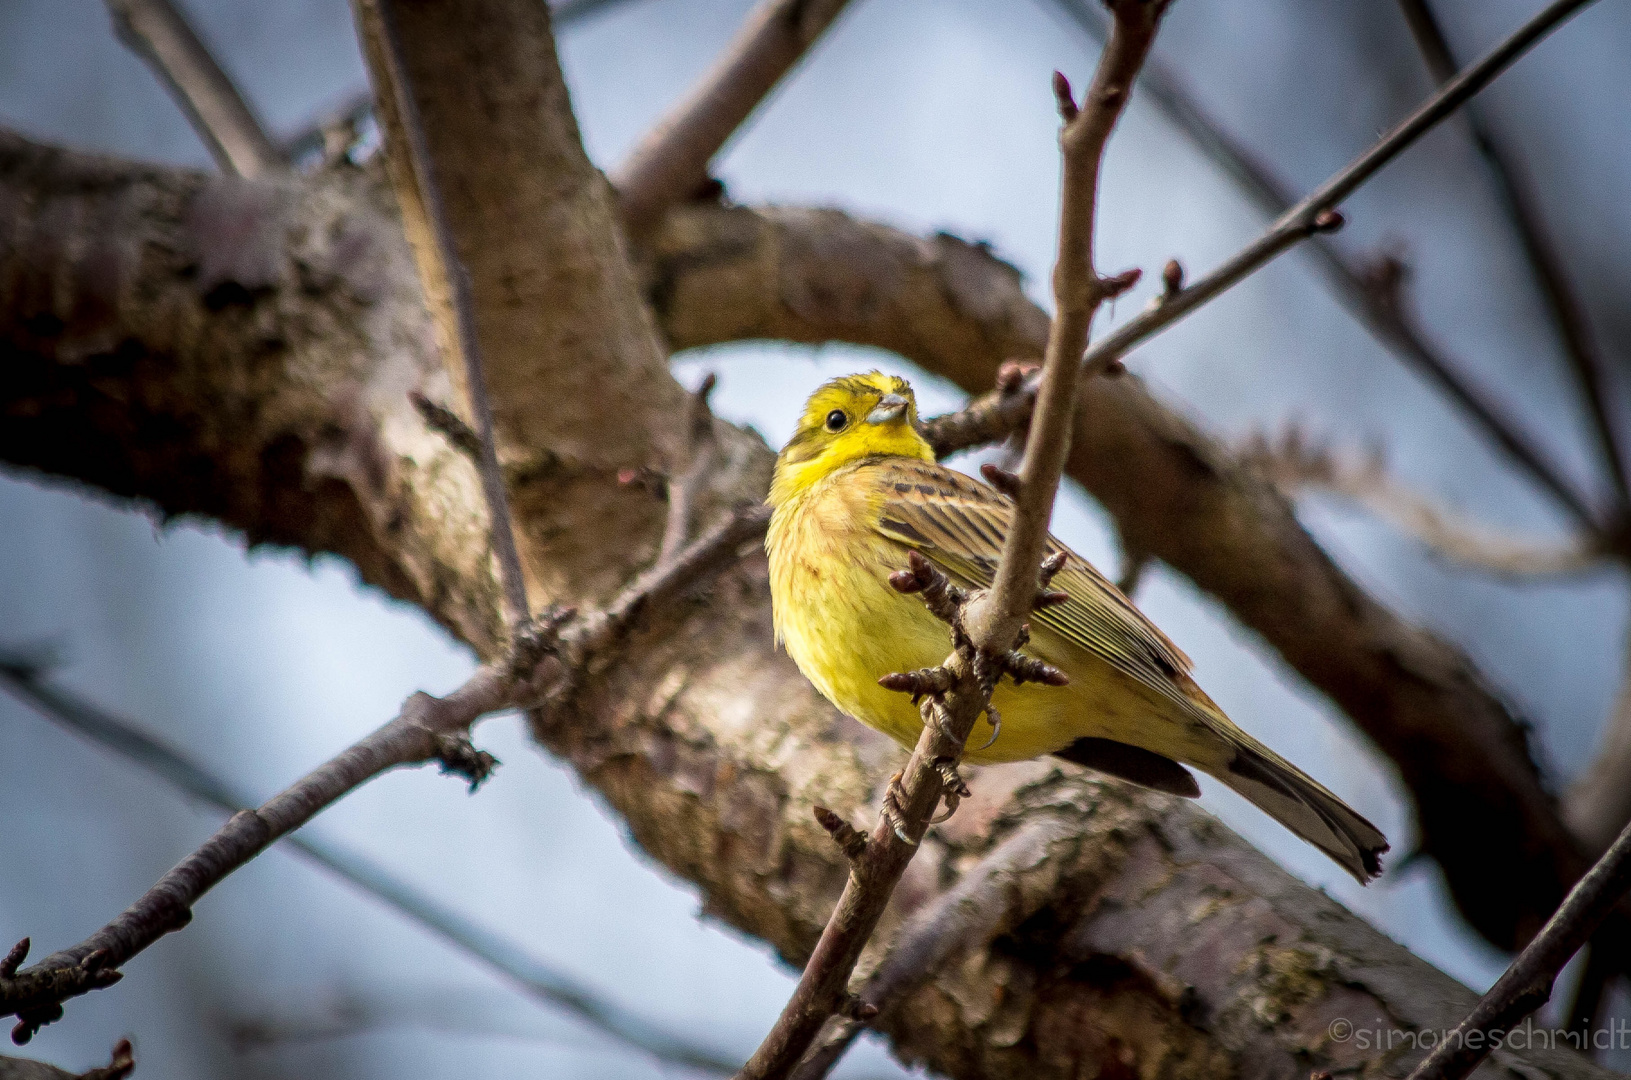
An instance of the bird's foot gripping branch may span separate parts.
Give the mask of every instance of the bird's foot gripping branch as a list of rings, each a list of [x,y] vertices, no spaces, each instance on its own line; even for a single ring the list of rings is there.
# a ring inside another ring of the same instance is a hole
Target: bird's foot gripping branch
[[[927,609],[950,627],[954,649],[953,661],[935,667],[887,674],[877,680],[884,688],[910,695],[927,727],[938,729],[944,743],[956,751],[936,757],[932,764],[941,781],[941,796],[946,803],[944,814],[927,822],[932,825],[948,819],[970,792],[956,768],[973,726],[954,725],[947,697],[960,687],[960,671],[970,672],[992,732],[981,749],[990,747],[1001,733],[1001,715],[990,701],[997,684],[1005,674],[1017,685],[1028,681],[1053,686],[1067,685],[1068,677],[1060,670],[1020,651],[1029,638],[1028,626],[1021,626],[1015,648],[998,653],[979,650],[963,626],[962,613],[972,594],[958,586],[919,552],[910,552],[908,568],[890,575],[889,584],[899,593],[920,595]],[[1064,552],[1055,552],[1042,562],[1039,574],[1036,608],[1059,603],[1063,596],[1048,587],[1065,562]],[[884,814],[901,840],[911,844],[900,810],[904,793],[895,779],[884,805]],[[1016,483],[1018,478],[1003,473]]]
[[[970,591],[956,585],[924,556],[912,551],[907,569],[892,574],[889,584],[900,593],[920,595],[927,609],[949,627],[953,650],[941,665],[882,676],[877,682],[886,688],[914,697],[924,724],[906,769],[892,776],[876,826],[870,838],[824,807],[815,808],[815,817],[851,861],[851,875],[795,993],[771,1034],[740,1076],[780,1076],[791,1070],[831,1015],[866,1023],[878,1014],[878,1006],[848,991],[849,977],[928,826],[950,817],[970,792],[956,768],[979,717],[988,716],[997,735],[1001,719],[991,707],[991,697],[1002,677],[1059,686],[1068,681],[1062,672],[1019,651],[1029,634],[1021,623],[1007,647],[984,646],[964,626],[973,605],[990,600],[990,590]],[[1064,555],[1056,552],[1041,563],[1034,597],[1037,607],[1057,602],[1048,585],[1064,564]],[[936,819],[932,814],[943,799],[946,813]]]

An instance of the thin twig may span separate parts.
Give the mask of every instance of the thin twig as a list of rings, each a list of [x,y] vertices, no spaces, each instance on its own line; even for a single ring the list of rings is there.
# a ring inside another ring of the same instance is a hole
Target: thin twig
[[[485,667],[455,693],[440,700],[420,692],[407,700],[401,714],[255,810],[240,812],[113,921],[80,944],[58,952],[26,970],[16,971],[29,950],[26,938],[13,951],[14,962],[0,965],[0,1014],[18,1016],[12,1039],[25,1044],[39,1027],[61,1017],[63,1000],[113,984],[123,975],[116,969],[167,933],[188,925],[193,904],[212,886],[343,795],[390,768],[436,760],[477,784],[495,762],[470,746],[462,734],[478,716],[505,706],[514,677],[504,668]]]
[[[1098,304],[1130,286],[1137,274],[1101,279],[1091,259],[1098,178],[1103,150],[1154,35],[1166,1],[1113,0],[1116,26],[1079,110],[1064,77],[1056,72],[1054,86],[1063,123],[1060,137],[1063,171],[1059,250],[1054,277],[1056,308],[1042,371],[1041,392],[1031,423],[1019,477],[1015,512],[990,591],[966,597],[920,556],[890,582],[902,592],[921,592],[931,611],[951,624],[954,648],[933,688],[922,692],[923,731],[901,776],[890,785],[879,822],[852,867],[843,892],[779,1019],[738,1076],[754,1080],[781,1080],[799,1062],[831,1015],[868,1019],[877,1008],[848,994],[848,980],[943,794],[950,813],[966,790],[955,769],[971,729],[988,707],[998,679],[1018,662],[1024,622],[1039,597],[1039,574],[1053,501],[1068,448],[1082,352]],[[929,683],[928,672],[887,675],[883,683],[916,694]],[[1041,588],[1059,565],[1051,560],[1042,573]],[[1049,682],[1058,673],[1038,671]]]
[[[378,0],[384,67],[406,142],[397,152],[407,154],[421,208],[450,292],[458,349],[464,369],[467,396],[480,446],[479,470],[488,507],[492,546],[498,561],[505,606],[505,621],[513,632],[524,626],[531,616],[524,573],[513,529],[504,477],[497,458],[493,411],[486,382],[470,278],[460,257],[435,176],[435,168],[409,78],[396,23],[393,0]]]
[[[682,101],[660,120],[611,177],[620,195],[625,224],[630,234],[638,237],[656,223],[669,206],[695,197],[709,187],[708,163],[842,11],[848,0],[761,0],[710,70]]]
[[[688,460],[671,476],[667,485],[668,509],[657,561],[658,565],[666,564],[682,549],[688,537],[696,503],[712,469],[717,442],[714,429],[714,419],[709,406],[709,398],[716,384],[716,375],[709,371],[689,400],[686,436]]]
[[[163,936],[188,924],[192,905],[209,889],[279,839],[358,786],[391,769],[434,761],[477,785],[497,762],[471,745],[467,732],[481,716],[547,699],[558,687],[574,683],[579,669],[618,640],[634,619],[650,605],[662,604],[735,558],[745,542],[763,532],[768,515],[761,506],[730,514],[666,566],[646,571],[604,609],[581,617],[558,610],[532,624],[529,634],[518,635],[508,656],[479,668],[462,686],[442,699],[418,692],[408,699],[399,715],[255,810],[240,812],[113,921],[76,946],[55,953],[27,969],[18,970],[30,947],[25,938],[0,963],[0,1015],[18,1016],[12,1039],[26,1043],[39,1027],[61,1017],[63,1001],[119,981],[119,967]]]
[[[1357,159],[1287,211],[1260,236],[1217,269],[1125,323],[1089,349],[1082,362],[1090,370],[1106,370],[1132,348],[1240,281],[1300,240],[1341,223],[1330,206],[1350,194],[1408,146],[1478,92],[1548,32],[1592,0],[1556,0],[1478,62],[1440,90]],[[1039,380],[1031,374],[1017,387],[1002,387],[972,402],[962,411],[925,422],[924,433],[939,456],[1001,440],[1027,420]],[[1581,523],[1596,532],[1601,527],[1589,505],[1565,486],[1555,492]],[[1538,477],[1547,474],[1544,464],[1531,469]],[[1501,438],[1499,427],[1490,430]]]
[[[251,178],[284,168],[284,158],[228,75],[221,68],[182,13],[168,0],[105,0],[120,40],[143,59],[163,82],[223,171]]]
[[[1374,275],[1351,259],[1329,238],[1315,235],[1310,246],[1337,301],[1383,345],[1426,377],[1463,410],[1508,456],[1557,499],[1577,522],[1594,531],[1601,528],[1587,498],[1580,494],[1556,459],[1466,373],[1466,367],[1429,343],[1395,290],[1383,289]],[[1277,218],[1292,210],[1294,201],[1288,187],[1208,113],[1197,97],[1187,89],[1178,73],[1155,57],[1148,61],[1139,85],[1158,109],[1265,213]],[[1053,0],[1054,5],[1096,40],[1103,41],[1108,28],[1091,0]]]
[[[629,0],[555,0],[550,5],[551,18],[557,29],[567,26],[593,14],[624,5]]]
[[[1522,245],[1590,414],[1600,451],[1613,480],[1621,514],[1631,510],[1631,490],[1627,477],[1627,451],[1610,410],[1612,391],[1608,369],[1594,342],[1586,315],[1558,251],[1546,229],[1542,214],[1518,157],[1496,138],[1478,108],[1468,107],[1467,120],[1473,142],[1489,168],[1500,203]],[[1433,78],[1442,85],[1455,76],[1456,64],[1445,35],[1426,0],[1400,0],[1403,12]]]
[[[1100,371],[1135,346],[1228,289],[1300,241],[1319,232],[1341,227],[1340,215],[1335,215],[1335,207],[1381,168],[1479,92],[1550,31],[1593,0],[1555,0],[1477,62],[1458,75],[1356,159],[1283,214],[1265,233],[1215,270],[1167,298],[1162,304],[1135,317],[1098,341],[1083,360],[1090,371]]]
[[[1292,424],[1274,441],[1258,433],[1241,449],[1241,460],[1259,472],[1290,500],[1312,490],[1327,491],[1355,501],[1450,562],[1508,578],[1527,579],[1575,574],[1600,566],[1607,554],[1594,536],[1587,536],[1551,543],[1521,539],[1485,526],[1412,490],[1390,475],[1379,455],[1361,459],[1354,455],[1341,455],[1306,437],[1300,428]],[[1605,839],[1611,839],[1618,823]]]
[[[1002,927],[1012,925],[1027,894],[1012,887],[1014,879],[1046,857],[1053,844],[1068,837],[1074,827],[1062,817],[1049,814],[1034,815],[981,859],[978,864],[930,904],[909,919],[891,943],[888,953],[857,996],[884,1011],[944,968],[950,958],[984,946]],[[868,1024],[844,1015],[830,1019],[818,1040],[793,1071],[791,1080],[820,1080],[828,1074]]]
[[[284,842],[349,883],[498,972],[535,1000],[566,1012],[613,1039],[665,1063],[727,1075],[740,1064],[617,1003],[574,976],[549,966],[503,935],[427,895],[368,858],[300,832]],[[45,716],[144,767],[188,795],[232,815],[254,804],[246,795],[131,722],[51,684],[37,662],[23,655],[0,653],[0,683]]]
[[[429,428],[444,436],[450,444],[479,468],[482,454],[480,437],[453,410],[428,398],[420,390],[409,391],[409,400]]]
[[[1600,860],[1577,883],[1551,918],[1471,1011],[1410,1074],[1409,1080],[1463,1080],[1498,1044],[1498,1037],[1549,999],[1556,976],[1631,887],[1631,825],[1627,826]]]

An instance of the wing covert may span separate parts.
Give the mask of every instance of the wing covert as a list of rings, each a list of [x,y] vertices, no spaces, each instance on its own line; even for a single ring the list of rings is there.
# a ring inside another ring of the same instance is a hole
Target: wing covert
[[[978,589],[990,586],[1012,518],[1013,504],[1006,496],[960,473],[926,462],[889,460],[865,466],[881,496],[877,528],[886,537],[906,547],[915,548],[961,583]],[[1173,677],[1188,672],[1191,661],[1092,565],[1050,536],[1047,552],[1065,551],[1068,562],[1053,580],[1053,587],[1068,594],[1067,602],[1033,613],[1032,619],[1105,660],[1125,674],[1162,693],[1188,703]]]

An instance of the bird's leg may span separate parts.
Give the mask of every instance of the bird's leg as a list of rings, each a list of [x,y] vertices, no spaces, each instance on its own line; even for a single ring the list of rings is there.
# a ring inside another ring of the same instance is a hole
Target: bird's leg
[[[941,756],[934,759],[933,766],[940,778],[946,807],[943,814],[930,820],[928,824],[937,824],[950,818],[955,812],[961,800],[972,793],[957,771],[957,758],[948,756]],[[924,702],[920,709],[925,723],[936,727],[944,737],[945,733],[945,713],[943,699],[937,696]]]
[[[1004,674],[1009,675],[1017,686],[1030,681],[1051,686],[1068,685],[1068,676],[1058,669],[1021,651],[1029,641],[1030,629],[1028,623],[1021,627],[1019,638],[1012,650],[1000,656],[994,666],[998,672],[997,678]],[[1057,551],[1044,559],[1039,569],[1037,598],[1033,606],[1038,610],[1067,602],[1069,597],[1067,593],[1050,589],[1052,579],[1065,565],[1067,558],[1065,551]]]
[[[1050,589],[1051,581],[1066,564],[1067,554],[1061,550],[1053,553],[1043,560],[1039,570],[1037,597],[1033,607],[1038,610],[1065,603],[1069,600],[1069,593]]]
[[[1059,670],[1019,652],[1029,635],[1024,628],[1014,650],[1003,654],[978,651],[962,625],[962,613],[972,594],[954,583],[922,554],[914,550],[908,554],[908,569],[890,575],[890,585],[903,594],[919,593],[928,610],[951,628],[954,650],[971,668],[985,704],[983,710],[992,727],[991,737],[980,749],[993,745],[1001,730],[1001,714],[990,705],[990,696],[1005,673],[1017,682],[1032,681],[1061,685],[1067,680]],[[881,686],[911,695],[920,708],[924,723],[944,732],[944,699],[959,683],[953,666],[940,666],[890,674],[878,679]],[[933,765],[940,778],[946,810],[929,824],[946,821],[972,792],[957,771],[957,756],[936,758]],[[1061,550],[1046,558],[1039,569],[1038,608],[1064,602],[1068,596],[1048,590],[1052,578],[1065,565],[1066,555]],[[886,794],[883,813],[898,837],[908,843],[899,808],[898,774]],[[1007,479],[1004,473],[996,478],[999,484]]]
[[[903,772],[897,771],[892,776],[886,789],[881,814],[888,821],[896,837],[907,845],[916,846],[916,842],[909,837],[905,830],[905,820],[901,805],[904,794],[901,784],[903,776]]]
[[[928,824],[937,824],[949,819],[957,810],[961,800],[972,795],[971,791],[957,771],[956,759],[943,757],[935,759],[934,766],[942,782],[942,795],[945,801],[945,811],[940,816],[932,818]]]

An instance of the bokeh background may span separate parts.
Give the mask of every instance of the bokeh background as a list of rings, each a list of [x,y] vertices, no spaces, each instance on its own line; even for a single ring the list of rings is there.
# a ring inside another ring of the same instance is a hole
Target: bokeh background
[[[60,682],[134,719],[241,787],[265,796],[389,716],[412,690],[446,691],[464,679],[473,661],[418,612],[359,585],[345,564],[259,550],[204,524],[168,523],[36,474],[0,474],[0,646],[56,647]],[[79,1070],[100,1062],[120,1034],[135,1037],[142,1077],[649,1077],[682,1075],[525,999],[475,963],[298,857],[275,849],[204,899],[192,926],[136,959],[120,986],[78,1001],[27,1052]],[[1098,48],[1051,0],[855,0],[827,39],[728,149],[717,169],[737,201],[833,205],[914,230],[987,240],[1026,272],[1030,294],[1045,305],[1057,202],[1051,70],[1086,80]],[[308,830],[358,850],[628,1006],[736,1055],[751,1050],[783,1002],[794,976],[762,947],[700,916],[696,894],[641,857],[615,820],[508,717],[484,724],[477,739],[505,764],[477,797],[428,771],[389,776],[343,801]],[[1384,351],[1332,301],[1304,256],[1290,255],[1133,355],[1128,364],[1167,401],[1229,440],[1294,424],[1344,447],[1383,447],[1393,474],[1437,500],[1518,536],[1561,536],[1564,522],[1433,391]],[[1222,121],[1300,192],[1314,187],[1429,92],[1431,85],[1396,5],[1325,0],[1177,0],[1156,49]],[[1432,338],[1457,355],[1582,478],[1603,475],[1535,288],[1462,123],[1449,122],[1347,203],[1349,249],[1403,253],[1415,271],[1409,287]],[[1547,780],[1560,790],[1586,764],[1623,673],[1627,582],[1613,569],[1539,583],[1504,582],[1448,565],[1415,542],[1338,500],[1314,498],[1299,512],[1335,559],[1390,606],[1460,643],[1532,724]],[[146,773],[0,696],[0,940],[31,934],[42,952],[84,937],[205,837],[220,821]],[[1478,100],[1530,170],[1624,398],[1631,345],[1631,223],[1623,204],[1631,169],[1631,3],[1602,0],[1541,45]],[[210,169],[205,151],[148,70],[118,43],[97,0],[0,0],[0,124],[67,146]],[[1186,579],[1155,569],[1137,599],[1196,661],[1198,681],[1240,722],[1321,779],[1411,851],[1413,826],[1395,774],[1341,716]],[[1102,319],[1106,325],[1140,308],[1169,256],[1202,272],[1262,228],[1261,216],[1137,93],[1107,161],[1098,252],[1103,268],[1146,267],[1146,284]],[[742,19],[748,0],[620,0],[558,28],[564,64],[591,157],[609,169],[706,66]],[[274,131],[290,133],[366,84],[345,0],[182,0],[184,7]],[[1430,860],[1410,861],[1365,890],[1247,805],[1207,781],[1202,803],[1280,862],[1470,986],[1487,987],[1506,961],[1458,921]],[[751,345],[675,357],[682,381],[718,372],[717,411],[780,445],[804,396],[826,377],[873,365],[915,378],[926,413],[957,406],[958,394],[884,353]],[[1435,7],[1459,56],[1473,57],[1540,7],[1538,0],[1439,0]],[[1104,513],[1073,490],[1063,495],[1055,531],[1113,575],[1120,559]],[[879,1044],[853,1052],[840,1076],[904,1075]]]

